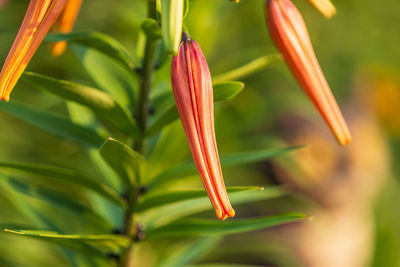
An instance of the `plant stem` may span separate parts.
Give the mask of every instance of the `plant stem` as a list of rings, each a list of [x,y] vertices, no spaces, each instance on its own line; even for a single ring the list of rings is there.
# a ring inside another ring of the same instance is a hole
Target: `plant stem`
[[[144,134],[147,128],[147,123],[149,111],[149,98],[153,76],[154,67],[154,63],[156,43],[157,40],[151,38],[147,38],[145,47],[145,51],[143,60],[142,64],[140,86],[138,105],[137,112],[137,118],[138,125],[141,131],[141,137],[137,141],[135,145],[135,149],[142,154],[143,150]],[[156,16],[155,1],[151,0],[148,3],[148,18],[155,18]]]
[[[140,75],[140,88],[137,106],[136,119],[141,133],[139,137],[135,142],[135,150],[143,155],[143,148],[149,113],[149,105],[150,107],[149,99],[153,77],[156,42],[158,41],[152,38],[147,38],[145,48]],[[120,266],[123,267],[132,267],[134,263],[134,244],[137,233],[137,225],[133,212],[139,196],[140,190],[140,184],[138,183],[136,187],[128,189],[128,206],[125,213],[124,224],[124,234],[131,238],[131,242],[128,248],[121,257]],[[148,17],[156,19],[156,4],[155,0],[148,0]]]

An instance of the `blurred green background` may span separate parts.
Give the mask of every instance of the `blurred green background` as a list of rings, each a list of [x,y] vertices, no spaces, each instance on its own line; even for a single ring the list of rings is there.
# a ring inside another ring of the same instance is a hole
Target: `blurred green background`
[[[226,253],[237,253],[230,260],[237,263],[253,263],[262,266],[400,266],[400,198],[398,157],[400,153],[400,123],[398,109],[400,105],[399,46],[400,5],[398,0],[336,0],[337,15],[327,20],[304,0],[293,1],[304,16],[320,64],[353,133],[354,143],[342,149],[336,144],[319,115],[303,93],[282,60],[240,80],[246,84],[244,91],[233,100],[216,104],[216,134],[221,154],[287,145],[308,145],[305,149],[283,159],[244,166],[224,168],[226,183],[230,185],[253,185],[286,184],[293,193],[288,196],[236,208],[238,217],[290,211],[303,211],[314,217],[313,226],[287,226],[260,232],[229,237],[217,249],[208,251],[200,260],[206,262],[226,257]],[[221,74],[261,56],[276,53],[265,25],[264,0],[242,0],[238,5],[225,0],[192,0],[190,4],[190,12],[185,22],[187,30],[203,49],[213,75]],[[87,152],[79,145],[50,134],[0,111],[0,160],[30,162],[66,167],[100,176],[99,170],[90,162]],[[140,24],[147,14],[145,0],[86,0],[83,5],[75,29],[100,31],[117,39],[139,60],[143,49],[140,34]],[[90,220],[86,221],[68,212],[48,206],[34,195],[24,196],[22,185],[3,178],[0,182],[0,224],[5,225],[12,223],[30,225],[33,221],[42,219],[32,208],[57,214],[71,232],[90,231]],[[0,266],[70,266],[68,253],[44,242],[0,234]],[[29,65],[28,70],[54,77],[96,86],[99,82],[90,77],[90,68],[79,57],[74,47],[70,46],[66,54],[58,58],[51,58],[47,45],[43,44]],[[22,20],[28,1],[15,0],[3,6],[0,12],[0,58],[4,61]],[[67,116],[67,108],[61,100],[19,82],[11,97],[11,101],[19,101],[38,108],[54,111]],[[180,123],[172,125],[174,140],[161,156],[168,166],[189,157]],[[155,89],[169,87],[169,62],[156,73]],[[154,256],[153,251],[162,248],[164,244],[158,244],[158,248],[144,246],[140,249],[144,258]],[[79,259],[72,263],[80,267]],[[185,244],[177,243],[177,250]],[[135,86],[137,81],[127,81]],[[188,181],[195,186],[199,183]]]

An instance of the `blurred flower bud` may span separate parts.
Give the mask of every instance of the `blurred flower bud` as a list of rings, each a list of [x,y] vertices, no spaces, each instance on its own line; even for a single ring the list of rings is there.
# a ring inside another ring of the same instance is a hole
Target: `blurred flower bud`
[[[83,0],[68,0],[63,11],[56,21],[52,29],[53,32],[60,33],[70,33],[73,28],[79,13],[80,8]],[[62,42],[57,42],[51,45],[51,49],[52,55],[56,57],[59,56],[65,52],[67,45],[67,41],[60,41]]]
[[[235,213],[231,206],[225,187],[222,174],[216,142],[214,127],[213,89],[210,72],[204,56],[198,44],[194,40],[190,40],[185,33],[177,55],[178,56],[174,56],[172,61],[171,78],[173,91],[175,98],[177,107],[186,136],[188,140],[194,161],[211,202],[218,218],[223,220],[229,217],[233,217]]]
[[[351,141],[351,136],[349,130],[327,82],[324,76],[314,53],[305,23],[300,13],[290,0],[267,0],[267,20],[269,27],[270,33],[275,44],[297,80],[307,95],[314,104],[328,125],[338,141],[341,145],[345,145]]]
[[[317,10],[327,18],[331,18],[332,16],[336,14],[336,9],[335,7],[330,0],[308,0]]]
[[[9,100],[9,95],[34,54],[43,40],[45,36],[61,12],[67,0],[31,0],[27,11],[20,29],[1,71],[0,78],[0,100],[7,101]]]

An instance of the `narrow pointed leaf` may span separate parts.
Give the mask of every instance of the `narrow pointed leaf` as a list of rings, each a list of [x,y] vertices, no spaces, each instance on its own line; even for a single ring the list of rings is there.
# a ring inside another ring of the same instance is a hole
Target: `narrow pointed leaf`
[[[67,119],[58,115],[39,110],[15,102],[5,103],[0,103],[0,110],[17,117],[33,125],[42,129],[60,136],[90,147],[98,147],[102,144],[104,139],[91,129],[78,125]]]
[[[73,101],[89,108],[97,115],[104,120],[128,135],[133,134],[137,134],[137,129],[135,121],[126,109],[125,109],[107,94],[96,89],[79,84],[44,76],[30,72],[25,72],[22,79],[35,87],[43,90],[69,101]]]
[[[153,194],[145,195],[138,204],[134,211],[139,212],[139,213],[151,208],[163,205],[167,205],[173,203],[191,199],[198,198],[207,198],[207,195],[204,189],[200,189],[198,190],[183,190],[171,191],[159,194]],[[263,190],[263,187],[228,187],[227,189],[228,193],[259,190]]]
[[[196,198],[165,205],[144,211],[141,215],[141,221],[145,224],[148,229],[167,224],[168,223],[179,218],[187,217],[193,214],[213,209],[207,197],[202,198]],[[236,192],[230,193],[229,196],[231,203],[236,206],[240,204],[252,203],[258,201],[266,200],[282,196],[287,193],[278,187],[269,187],[262,190]]]
[[[71,170],[51,166],[31,164],[21,163],[4,162],[0,161],[0,170],[4,170],[28,174],[36,176],[35,179],[41,179],[54,180],[79,186],[84,188],[89,189],[105,197],[111,201],[119,205],[123,205],[125,203],[123,201],[116,192],[106,185]],[[24,175],[21,179],[25,180],[36,181]]]
[[[213,80],[217,82],[220,81],[235,80],[243,78],[263,69],[264,68],[268,66],[272,63],[276,61],[281,60],[282,58],[280,54],[274,54],[266,56],[265,56],[255,59],[248,63],[244,65],[232,70],[225,73],[220,74],[213,77]]]
[[[228,82],[221,82],[213,84],[214,101],[219,101],[231,99],[237,95],[243,90],[244,86],[243,82],[232,81]],[[174,103],[163,112],[155,121],[149,128],[146,132],[146,136],[151,136],[159,132],[162,128],[178,119],[179,115],[171,93],[170,101]]]
[[[68,34],[51,34],[47,35],[45,40],[52,42],[66,41],[70,43],[75,43],[86,47],[95,49],[104,54],[112,58],[122,66],[128,70],[132,71],[136,65],[125,48],[117,41],[113,38],[105,34],[97,32],[75,32]]]
[[[133,110],[135,106],[135,92],[138,83],[136,75],[132,75],[132,70],[129,71],[122,67],[116,62],[109,57],[93,49],[89,49],[82,46],[76,45],[74,47],[74,51],[77,55],[87,73],[95,83],[96,87],[104,91],[119,103],[125,107],[129,107]]]
[[[282,224],[303,220],[307,218],[307,215],[296,213],[291,213],[287,214],[251,219],[231,220],[224,222],[220,222],[215,220],[201,219],[182,219],[161,227],[149,230],[145,233],[148,240],[152,240],[161,238],[178,237],[190,237],[209,236],[213,236],[243,233],[262,229],[275,226]]]
[[[5,232],[26,237],[30,237],[43,240],[66,246],[69,244],[79,244],[89,245],[100,250],[113,252],[115,253],[127,248],[130,244],[130,240],[128,237],[121,235],[104,234],[100,235],[78,235],[80,234],[66,235],[60,234],[56,232],[47,231],[27,230],[19,230],[5,229]]]
[[[293,151],[302,147],[303,146],[297,146],[295,147],[290,147],[278,149],[269,149],[257,151],[247,152],[229,155],[221,156],[221,164],[224,166],[257,162],[269,159],[275,157],[287,154]],[[176,167],[165,171],[153,178],[153,180],[149,183],[148,188],[151,188],[157,185],[158,186],[171,180],[177,181],[177,179],[186,177],[197,173],[195,165],[191,160],[187,162],[183,163]]]
[[[104,144],[100,148],[99,152],[102,157],[108,164],[119,176],[122,180],[131,185],[135,185],[140,175],[140,171],[141,165],[144,160],[142,156],[127,146],[112,138],[108,138]]]
[[[189,265],[186,267],[261,267],[258,265],[253,265],[243,264],[239,264],[221,263],[207,263],[207,264]]]
[[[19,193],[24,195],[28,201],[32,203],[32,199],[39,201],[57,210],[56,214],[52,213],[42,214],[45,212],[39,212],[44,216],[48,216],[49,219],[56,219],[64,217],[74,217],[70,219],[84,220],[85,228],[90,231],[105,232],[113,231],[113,226],[103,217],[93,210],[91,206],[85,201],[82,202],[80,197],[71,198],[71,196],[51,189],[40,186],[36,186],[35,183],[25,183],[12,177],[8,179],[8,183],[12,189]],[[16,226],[18,227],[7,226],[10,228],[18,228],[22,229],[27,227]]]
[[[209,237],[201,238],[197,240],[188,246],[178,253],[175,253],[168,258],[161,261],[158,265],[160,267],[182,267],[187,266],[187,264],[192,262],[200,258],[215,247],[221,240],[221,237],[211,236],[213,237]]]

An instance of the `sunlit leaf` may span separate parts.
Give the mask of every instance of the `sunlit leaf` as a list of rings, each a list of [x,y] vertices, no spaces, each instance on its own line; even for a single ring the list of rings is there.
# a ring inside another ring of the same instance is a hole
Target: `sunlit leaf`
[[[137,129],[135,121],[126,109],[125,109],[107,94],[96,89],[79,84],[44,76],[30,72],[25,72],[22,77],[24,81],[28,82],[33,86],[41,89],[69,101],[76,102],[89,108],[98,116],[123,132],[128,135],[137,134]]]
[[[50,219],[68,218],[75,219],[78,221],[82,221],[82,225],[87,229],[98,232],[108,231],[112,231],[112,225],[104,218],[94,211],[90,205],[88,205],[87,201],[82,202],[80,197],[71,198],[71,196],[42,186],[36,186],[35,183],[25,183],[14,178],[9,178],[8,181],[13,190],[26,196],[27,201],[32,202],[32,200],[37,200],[50,206],[57,211],[56,213],[52,212],[51,213],[41,214],[41,218],[46,217]],[[9,228],[14,228],[25,229],[26,227],[16,226],[6,226]],[[70,219],[67,225],[73,225]]]
[[[26,181],[37,179],[56,180],[62,182],[79,186],[84,188],[89,189],[105,197],[111,201],[119,205],[123,205],[125,203],[123,201],[116,192],[106,185],[101,183],[100,182],[71,170],[50,166],[34,164],[19,163],[7,162],[0,162],[0,169],[9,171],[22,173],[36,176],[34,179],[24,175],[23,177],[13,177],[22,179]]]
[[[214,91],[213,89],[214,97],[214,101],[219,101],[228,100],[233,98],[237,95],[244,89],[245,85],[244,83],[236,81],[228,81],[226,82],[215,82],[213,85]]]
[[[212,206],[208,197],[202,197],[178,202],[153,208],[142,213],[140,219],[146,226],[147,228],[151,228],[163,225],[179,218],[186,217],[190,215],[209,210],[212,210]],[[253,202],[265,200],[282,196],[287,193],[278,187],[268,187],[263,190],[250,191],[234,192],[229,194],[230,203],[235,206],[240,204],[253,203]]]
[[[100,235],[81,235],[77,234],[69,235],[65,235],[50,231],[26,230],[19,230],[5,229],[5,232],[12,234],[19,235],[26,237],[31,237],[51,242],[68,247],[81,244],[90,246],[94,248],[97,248],[102,251],[108,251],[112,252],[117,253],[124,249],[128,247],[130,243],[130,239],[128,237],[121,235],[104,234]]]
[[[186,267],[259,267],[259,265],[254,265],[242,264],[238,264],[220,263],[209,263],[207,264],[189,265]]]
[[[113,60],[105,55],[93,49],[89,49],[76,45],[74,49],[84,68],[91,78],[96,84],[98,88],[103,90],[119,103],[124,106],[134,109],[135,97],[135,91],[137,87],[137,82],[136,75],[134,75],[132,71],[128,71]]]
[[[209,251],[221,241],[221,237],[214,236],[210,237],[200,238],[188,246],[183,248],[182,250],[169,256],[168,258],[162,260],[157,266],[162,267],[183,267],[201,257]]]
[[[280,54],[272,54],[255,59],[248,63],[242,66],[227,72],[219,75],[213,76],[213,81],[220,81],[235,80],[243,78],[260,70],[268,66],[272,63],[276,61],[281,60],[282,58]]]
[[[296,213],[287,214],[247,219],[234,219],[226,221],[222,221],[205,219],[183,219],[176,221],[164,226],[146,231],[146,237],[148,240],[171,237],[189,237],[210,236],[234,234],[243,233],[262,229],[287,223],[306,219],[307,215]]]
[[[0,111],[6,112],[23,120],[35,126],[47,131],[79,143],[91,147],[99,147],[103,143],[104,139],[91,129],[78,125],[63,117],[44,111],[39,110],[14,102],[5,103],[3,101],[0,105]]]
[[[134,62],[127,51],[120,43],[110,36],[99,32],[73,32],[75,33],[63,34],[49,34],[46,36],[46,40],[51,42],[66,41],[70,43],[75,43],[86,47],[95,49],[104,54],[112,58],[117,61],[120,65],[129,70],[133,70],[136,64]]]
[[[142,156],[127,146],[112,138],[108,138],[105,143],[101,146],[99,151],[101,156],[118,175],[127,183],[131,185],[135,185],[138,181],[136,180],[139,178],[141,165],[144,160]]]
[[[293,151],[302,147],[303,146],[298,146],[294,147],[290,147],[277,149],[270,149],[255,151],[239,153],[238,154],[226,155],[221,156],[221,163],[223,166],[227,166],[240,164],[244,164],[266,160],[275,157],[287,154]],[[186,177],[191,175],[195,175],[197,171],[196,167],[192,160],[181,164],[174,168],[164,171],[152,179],[147,188],[151,188],[157,185],[158,186],[171,180],[175,180]]]
[[[214,101],[219,101],[226,100],[230,99],[234,97],[242,91],[244,87],[244,83],[233,81],[228,82],[223,82],[213,84],[214,91],[213,89],[214,95]],[[179,115],[175,104],[172,104],[162,113],[159,116],[149,128],[146,132],[146,136],[151,136],[159,132],[162,128],[171,123],[179,118]],[[169,102],[175,103],[171,94],[169,97]]]
[[[167,205],[173,203],[191,199],[200,198],[202,197],[207,199],[207,195],[204,189],[199,190],[178,190],[155,194],[147,194],[140,200],[135,209],[136,212],[141,212],[151,208],[163,205]],[[263,187],[228,187],[227,189],[228,193],[259,190],[263,190]]]

